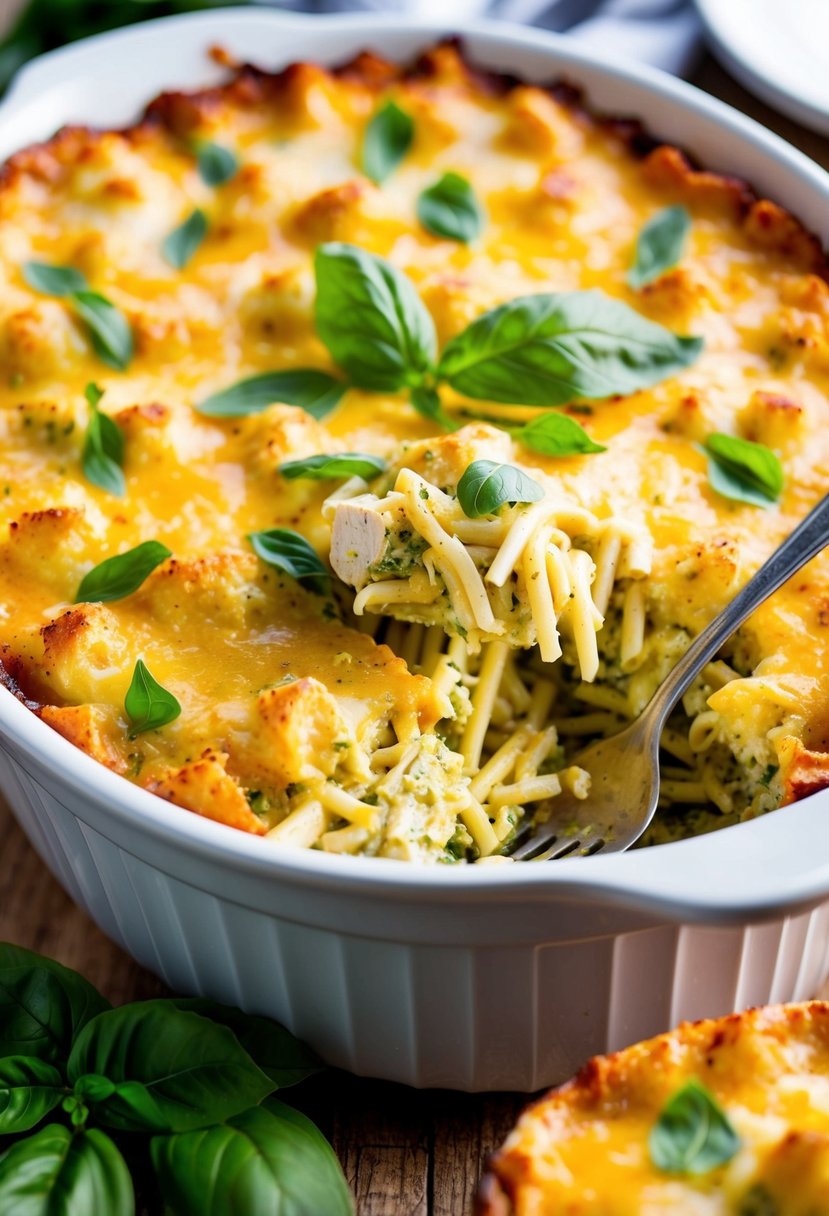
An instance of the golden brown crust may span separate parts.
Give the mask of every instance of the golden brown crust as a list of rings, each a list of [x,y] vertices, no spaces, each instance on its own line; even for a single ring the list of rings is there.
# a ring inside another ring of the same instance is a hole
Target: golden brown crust
[[[752,1113],[737,1127],[754,1167],[749,1172],[743,1164],[734,1181],[721,1171],[704,1193],[727,1196],[747,1194],[753,1184],[794,1202],[785,1212],[805,1212],[815,1196],[825,1196],[829,1167],[829,1138],[821,1127],[820,1087],[814,1109],[810,1104],[810,1077],[821,1087],[829,1062],[829,1004],[817,1001],[800,1005],[770,1006],[682,1025],[668,1033],[611,1054],[591,1059],[570,1082],[552,1090],[527,1108],[502,1148],[489,1159],[476,1199],[476,1216],[510,1216],[559,1211],[588,1216],[635,1211],[639,1187],[657,1205],[665,1185],[663,1200],[677,1202],[682,1176],[663,1174],[649,1163],[644,1142],[666,1099],[692,1077],[699,1079],[737,1117],[741,1106]],[[613,1177],[594,1170],[598,1143],[609,1157],[617,1145],[627,1161]],[[787,1093],[803,1093],[803,1102],[787,1104]],[[689,1197],[699,1180],[689,1179]],[[548,1169],[551,1160],[561,1168]]]
[[[518,101],[525,95],[531,100],[531,114],[522,110],[527,137],[548,138],[550,127],[536,111],[545,93],[552,102],[601,126],[625,144],[633,156],[643,159],[645,175],[654,185],[675,190],[678,196],[730,209],[741,217],[746,233],[762,247],[775,249],[820,277],[829,279],[829,264],[819,239],[781,206],[759,196],[745,180],[694,167],[692,159],[678,147],[657,140],[638,119],[600,114],[585,108],[580,87],[561,79],[525,90],[515,76],[483,70],[466,57],[461,40],[451,38],[427,51],[412,63],[398,65],[368,51],[329,69],[313,63],[294,63],[275,73],[247,64],[233,68],[229,82],[192,92],[168,91],[153,99],[138,122],[115,134],[137,146],[160,126],[183,140],[204,129],[228,106],[251,110],[271,106],[290,113],[292,101],[305,122],[308,114],[302,100],[311,86],[325,87],[340,79],[365,88],[369,94],[377,93],[394,82],[434,80],[497,95],[515,91]],[[51,140],[25,148],[11,157],[0,171],[0,201],[5,188],[24,176],[54,183],[64,166],[72,166],[90,155],[91,145],[108,133],[79,125],[62,128]]]

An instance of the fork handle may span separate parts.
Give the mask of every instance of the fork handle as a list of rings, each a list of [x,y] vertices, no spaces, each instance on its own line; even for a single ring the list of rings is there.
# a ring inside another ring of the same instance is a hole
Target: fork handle
[[[668,715],[702,669],[716,654],[724,643],[752,612],[805,564],[829,544],[829,495],[826,495],[812,510],[773,553],[722,612],[697,636],[683,656],[659,687],[646,711],[651,729],[661,730]]]

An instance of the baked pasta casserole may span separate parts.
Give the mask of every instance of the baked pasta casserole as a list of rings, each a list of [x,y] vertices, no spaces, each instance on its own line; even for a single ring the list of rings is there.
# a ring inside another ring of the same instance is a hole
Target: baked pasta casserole
[[[275,75],[227,63],[228,83],[196,94],[163,94],[128,131],[69,128],[10,159],[0,178],[0,511],[0,656],[5,684],[49,725],[107,767],[180,807],[279,844],[424,862],[504,860],[521,825],[549,814],[562,788],[589,799],[590,775],[572,761],[582,745],[635,717],[676,659],[829,486],[829,291],[822,248],[794,218],[740,181],[706,172],[631,121],[591,116],[572,86],[535,87],[475,70],[449,42],[404,68],[366,54],[334,71],[303,62]],[[829,564],[821,557],[755,613],[687,695],[663,735],[663,807],[648,841],[659,842],[759,815],[829,784]]]
[[[478,1194],[477,1216],[729,1216],[818,1216],[829,1211],[829,1005],[815,1002],[803,1005],[774,1006],[695,1023],[608,1056],[593,1058],[572,1081],[545,1096],[526,1112],[490,1164]]]

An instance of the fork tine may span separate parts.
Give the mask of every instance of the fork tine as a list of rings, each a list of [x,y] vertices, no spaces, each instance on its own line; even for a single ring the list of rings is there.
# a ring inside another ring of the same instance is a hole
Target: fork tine
[[[519,838],[517,846],[507,854],[516,861],[540,861],[557,860],[571,855],[588,856],[598,853],[606,844],[604,837],[585,842],[583,838],[571,836],[561,837],[555,834],[540,838],[531,834],[531,829],[521,835],[526,839]]]

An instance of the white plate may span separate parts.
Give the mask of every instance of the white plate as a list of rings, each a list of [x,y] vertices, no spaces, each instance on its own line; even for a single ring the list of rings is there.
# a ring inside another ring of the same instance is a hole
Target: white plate
[[[759,97],[788,116],[824,134],[829,134],[829,0],[696,0],[716,55],[736,78]]]

